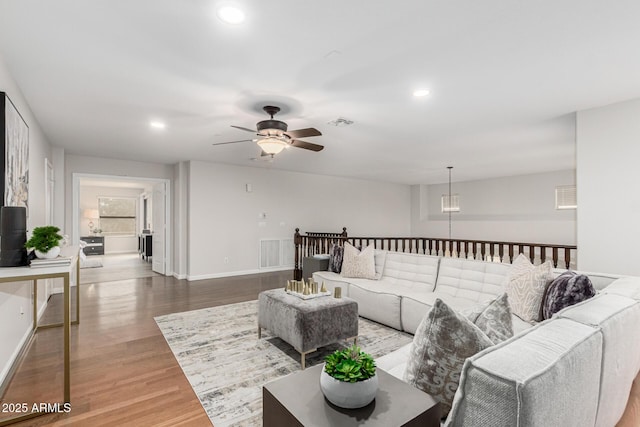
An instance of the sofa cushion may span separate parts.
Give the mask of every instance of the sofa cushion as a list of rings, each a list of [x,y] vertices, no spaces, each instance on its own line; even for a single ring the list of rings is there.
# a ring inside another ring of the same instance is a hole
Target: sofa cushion
[[[458,298],[446,293],[436,291],[434,292],[425,292],[403,287],[397,287],[396,290],[402,296],[401,305],[401,315],[402,329],[407,332],[414,334],[422,320],[432,307],[436,299],[440,298],[452,308],[455,310],[460,310],[472,307],[479,303],[465,298]]]
[[[342,267],[340,274],[344,277],[351,278],[356,278],[375,279],[375,249],[372,244],[368,246],[361,251],[360,251],[348,242],[345,242],[344,247],[344,253]]]
[[[626,296],[635,300],[640,301],[640,277],[624,277],[616,280],[610,285],[604,289],[602,293],[609,294],[614,294],[619,295]]]
[[[375,271],[375,279],[377,280],[381,279],[386,261],[387,251],[375,249],[374,255]]]
[[[506,340],[514,335],[513,328],[511,310],[508,301],[508,295],[506,293],[493,300],[461,311],[461,313],[485,333],[490,340],[495,344]]]
[[[541,307],[542,311],[542,319],[549,319],[556,313],[564,308],[575,304],[590,298],[594,296],[596,292],[588,276],[584,275],[579,275],[572,271],[567,271],[554,279],[547,287],[544,295]]]
[[[409,288],[416,288],[427,291],[432,291],[435,287],[436,280],[438,273],[439,257],[434,256],[394,252],[387,252],[386,259],[382,279],[393,285],[403,285]]]
[[[403,379],[404,374],[409,357],[412,343],[409,343],[392,352],[385,355],[375,360],[377,367],[384,370],[399,379]]]
[[[551,273],[552,265],[550,261],[537,266],[532,265],[529,260],[524,254],[520,254],[513,262],[506,287],[506,291],[509,296],[509,300],[513,313],[520,317],[526,321],[536,321],[540,320],[541,305],[545,290],[548,283],[551,279]]]
[[[596,329],[568,319],[556,319],[541,323],[516,337],[491,347],[469,358],[465,363],[460,380],[460,385],[454,399],[453,406],[444,426],[451,426],[533,427],[546,426],[591,426],[595,425],[600,383],[602,352],[602,334]]]
[[[464,361],[469,357],[484,349],[493,345],[490,339],[476,326],[465,317],[451,308],[441,300],[437,299],[432,308],[420,324],[415,334],[403,379],[410,384],[424,391],[440,402],[444,416],[448,413],[457,387]]]
[[[360,279],[347,279],[351,282],[349,285],[349,297],[357,301],[359,314],[361,316],[381,323],[399,330],[402,329],[400,313],[400,297],[389,284],[382,280],[378,281],[374,280]]]
[[[494,298],[500,295],[504,292],[505,286],[510,269],[510,265],[504,264],[457,258],[441,258],[436,286],[436,290],[450,295],[456,297],[465,298],[474,301],[479,302]]]
[[[333,243],[330,249],[329,256],[329,262],[328,271],[336,273],[340,273],[341,271],[343,259],[343,253],[344,249],[343,246]]]
[[[640,302],[627,297],[613,294],[601,294],[585,302],[566,308],[558,313],[556,317],[569,319],[598,328],[601,332],[603,337],[601,381],[597,415],[595,426],[612,426],[616,424],[624,412],[632,384],[637,375],[640,368],[640,340],[631,338],[637,334],[637,328],[640,323]]]

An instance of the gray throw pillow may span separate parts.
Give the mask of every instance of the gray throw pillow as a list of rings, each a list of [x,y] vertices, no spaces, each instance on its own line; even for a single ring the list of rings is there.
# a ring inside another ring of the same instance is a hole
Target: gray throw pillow
[[[568,307],[595,296],[596,292],[591,280],[585,275],[579,275],[572,271],[566,271],[553,280],[546,290],[542,305],[542,315],[543,319],[549,319],[556,313],[564,308]]]
[[[463,365],[467,358],[492,345],[492,341],[482,331],[463,315],[455,312],[440,299],[436,299],[434,305],[421,322],[416,331],[410,350],[410,355],[403,378],[406,382],[431,395],[441,403],[444,417],[450,411],[454,395],[457,389]]]
[[[513,328],[513,321],[511,315],[511,311],[508,300],[508,296],[506,293],[493,300],[468,309],[460,311],[464,315],[482,331],[495,344],[502,342],[514,335]]]
[[[340,273],[341,271],[343,259],[343,247],[337,244],[333,244],[330,250],[330,254],[328,270],[335,273]]]

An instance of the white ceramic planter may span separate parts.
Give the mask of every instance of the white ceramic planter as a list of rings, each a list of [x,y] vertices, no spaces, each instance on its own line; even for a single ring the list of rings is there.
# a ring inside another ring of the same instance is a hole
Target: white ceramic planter
[[[332,403],[337,406],[343,408],[351,409],[364,407],[370,403],[375,399],[378,388],[378,377],[376,375],[364,381],[354,383],[344,382],[337,380],[326,373],[323,366],[320,378],[320,383],[321,389],[326,398]]]
[[[41,252],[35,249],[35,253],[38,258],[43,259],[49,259],[56,258],[60,253],[61,249],[59,246],[55,246],[48,251],[46,252]]]

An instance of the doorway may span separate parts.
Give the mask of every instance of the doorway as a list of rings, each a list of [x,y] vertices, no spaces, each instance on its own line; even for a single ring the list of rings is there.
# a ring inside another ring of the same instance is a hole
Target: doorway
[[[99,260],[105,271],[112,267],[122,267],[116,279],[146,277],[144,270],[152,271],[158,274],[172,275],[170,249],[171,237],[170,208],[170,188],[168,179],[160,179],[73,173],[72,178],[72,216],[71,239],[73,243],[89,242],[90,247],[84,250],[88,255],[85,262],[95,267]],[[146,252],[146,257],[141,251],[143,243],[152,240],[153,246],[147,245],[147,251],[152,250],[152,254]],[[85,277],[100,276],[99,271],[83,270]],[[132,277],[125,277],[128,271]]]

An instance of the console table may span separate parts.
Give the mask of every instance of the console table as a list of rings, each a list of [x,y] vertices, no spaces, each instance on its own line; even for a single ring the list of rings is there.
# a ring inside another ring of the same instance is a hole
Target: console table
[[[80,304],[79,280],[80,274],[79,255],[79,246],[62,248],[61,256],[71,257],[70,265],[37,268],[23,267],[0,268],[0,287],[6,283],[33,281],[33,317],[32,336],[40,329],[55,327],[63,327],[63,340],[64,390],[63,403],[70,403],[70,324],[79,324]],[[64,314],[62,323],[38,325],[38,304],[37,281],[43,279],[54,279],[63,278],[63,296]],[[43,412],[33,412],[0,421],[0,426],[3,426],[47,414]],[[71,319],[71,281],[75,272],[76,298],[76,320]]]
[[[431,396],[396,378],[381,369],[377,369],[379,389],[375,400],[367,406],[357,409],[342,409],[328,402],[320,389],[320,374],[324,365],[318,365],[305,370],[285,377],[267,384],[263,387],[263,427],[288,426],[314,426],[318,427],[343,426],[379,426],[383,427],[402,426],[440,427],[441,406]]]

